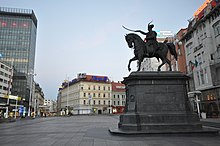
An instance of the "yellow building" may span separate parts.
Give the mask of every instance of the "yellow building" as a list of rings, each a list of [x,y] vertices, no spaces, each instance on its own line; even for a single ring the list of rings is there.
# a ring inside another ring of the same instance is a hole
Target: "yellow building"
[[[70,81],[66,81],[62,84],[62,88],[59,89],[59,93],[60,109],[61,115],[66,114],[106,114],[111,113],[111,83],[108,78],[107,76],[85,75],[87,74],[78,74],[78,77]]]

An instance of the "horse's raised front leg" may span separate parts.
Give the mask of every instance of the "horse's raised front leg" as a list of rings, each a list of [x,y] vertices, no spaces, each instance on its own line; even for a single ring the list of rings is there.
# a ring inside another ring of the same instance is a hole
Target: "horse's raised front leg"
[[[132,70],[131,69],[130,66],[131,62],[137,60],[137,59],[138,58],[134,57],[130,59],[129,62],[128,67],[128,71]]]

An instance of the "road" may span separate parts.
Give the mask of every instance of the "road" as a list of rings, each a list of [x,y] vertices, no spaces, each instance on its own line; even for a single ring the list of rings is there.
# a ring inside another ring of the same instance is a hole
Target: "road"
[[[87,115],[83,116],[57,117],[37,118],[32,120],[19,120],[15,122],[9,123],[0,123],[0,146],[29,146],[27,145],[35,146],[220,146],[220,136],[168,136],[170,135],[162,136],[151,136],[141,135],[133,136],[113,135],[109,133],[108,128],[113,126],[116,127],[119,121],[118,116],[113,116],[101,115],[91,116]]]

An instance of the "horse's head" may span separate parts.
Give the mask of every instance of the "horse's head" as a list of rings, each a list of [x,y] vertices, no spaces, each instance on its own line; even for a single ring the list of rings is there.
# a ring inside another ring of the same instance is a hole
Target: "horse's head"
[[[126,34],[125,37],[125,39],[129,47],[129,48],[133,48],[133,47],[134,40],[131,34]]]

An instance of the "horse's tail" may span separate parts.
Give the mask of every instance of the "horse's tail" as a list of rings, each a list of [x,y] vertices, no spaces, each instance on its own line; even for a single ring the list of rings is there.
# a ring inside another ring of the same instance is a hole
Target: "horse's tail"
[[[172,43],[166,43],[166,45],[167,45],[169,49],[171,54],[175,57],[176,61],[178,58],[178,57],[175,47],[176,46]]]

